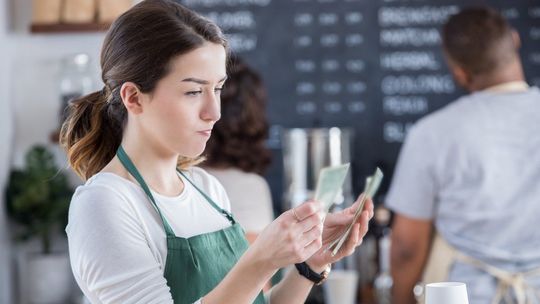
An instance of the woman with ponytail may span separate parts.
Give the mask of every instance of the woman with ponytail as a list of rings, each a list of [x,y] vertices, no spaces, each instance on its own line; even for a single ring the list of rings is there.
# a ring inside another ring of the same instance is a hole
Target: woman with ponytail
[[[216,179],[195,165],[202,161],[201,155],[215,123],[220,117],[220,92],[226,80],[227,43],[219,28],[211,22],[177,3],[167,0],[147,0],[139,3],[114,21],[106,36],[101,53],[103,89],[75,101],[70,105],[69,116],[62,127],[61,142],[67,152],[70,165],[86,182],[76,190],[71,203],[67,231],[72,269],[76,280],[88,299],[93,303],[278,303],[303,303],[313,284],[323,281],[330,264],[352,253],[367,230],[367,223],[372,213],[372,202],[368,203],[345,246],[333,257],[323,247],[343,232],[352,220],[357,203],[343,212],[323,217],[318,202],[309,201],[284,213],[268,226],[249,247],[242,229],[230,212],[230,202],[223,188]],[[298,271],[291,272],[264,297],[261,291],[267,281],[278,269],[295,263]]]

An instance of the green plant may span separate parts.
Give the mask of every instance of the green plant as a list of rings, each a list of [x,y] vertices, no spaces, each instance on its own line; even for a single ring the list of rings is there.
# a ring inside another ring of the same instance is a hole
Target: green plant
[[[31,148],[25,156],[26,164],[22,170],[13,170],[10,174],[9,182],[6,191],[6,198],[8,215],[19,224],[22,231],[17,238],[21,240],[37,237],[41,239],[43,253],[48,255],[51,251],[51,240],[57,229],[65,226],[70,201],[73,191],[69,184],[66,176],[56,166],[53,155],[43,146],[38,145]]]

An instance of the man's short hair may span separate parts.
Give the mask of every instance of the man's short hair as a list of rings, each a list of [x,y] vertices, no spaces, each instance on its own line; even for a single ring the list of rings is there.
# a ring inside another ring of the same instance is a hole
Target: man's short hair
[[[475,7],[473,8],[467,8],[449,18],[442,30],[442,36],[444,51],[451,61],[473,75],[484,75],[493,72],[513,59],[517,54],[512,35],[513,29],[499,13],[493,9],[485,7]]]

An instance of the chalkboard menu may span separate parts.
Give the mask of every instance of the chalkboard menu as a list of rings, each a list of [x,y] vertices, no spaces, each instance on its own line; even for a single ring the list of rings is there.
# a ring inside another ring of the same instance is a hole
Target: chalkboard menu
[[[282,188],[279,132],[281,128],[302,127],[349,127],[355,129],[354,148],[352,152],[354,189],[358,194],[364,176],[373,171],[376,165],[381,166],[390,178],[406,131],[417,119],[444,106],[466,92],[456,86],[445,64],[440,47],[440,28],[447,18],[466,5],[488,5],[498,9],[520,33],[522,41],[521,53],[527,79],[530,84],[540,86],[540,1],[523,0],[490,1],[400,0],[184,0],[179,2],[217,22],[227,35],[232,49],[263,75],[269,94],[268,113],[272,128],[269,144],[276,156],[268,177],[276,200],[280,201]]]

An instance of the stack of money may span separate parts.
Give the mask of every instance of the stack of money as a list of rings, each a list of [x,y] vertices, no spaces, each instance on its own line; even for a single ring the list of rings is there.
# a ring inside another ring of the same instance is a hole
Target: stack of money
[[[345,180],[350,164],[349,163],[341,165],[330,167],[326,167],[322,169],[319,173],[315,195],[314,199],[320,203],[324,209],[327,213],[335,201],[337,196],[340,194],[343,183]]]
[[[364,207],[365,202],[369,199],[373,198],[377,191],[380,185],[383,178],[383,172],[377,167],[375,173],[371,176],[367,177],[366,182],[363,193],[361,197],[361,201],[356,210],[353,220],[343,234],[332,243],[328,246],[327,250],[332,250],[332,256],[336,255],[339,250],[342,246],[348,237],[352,228],[357,221]]]

